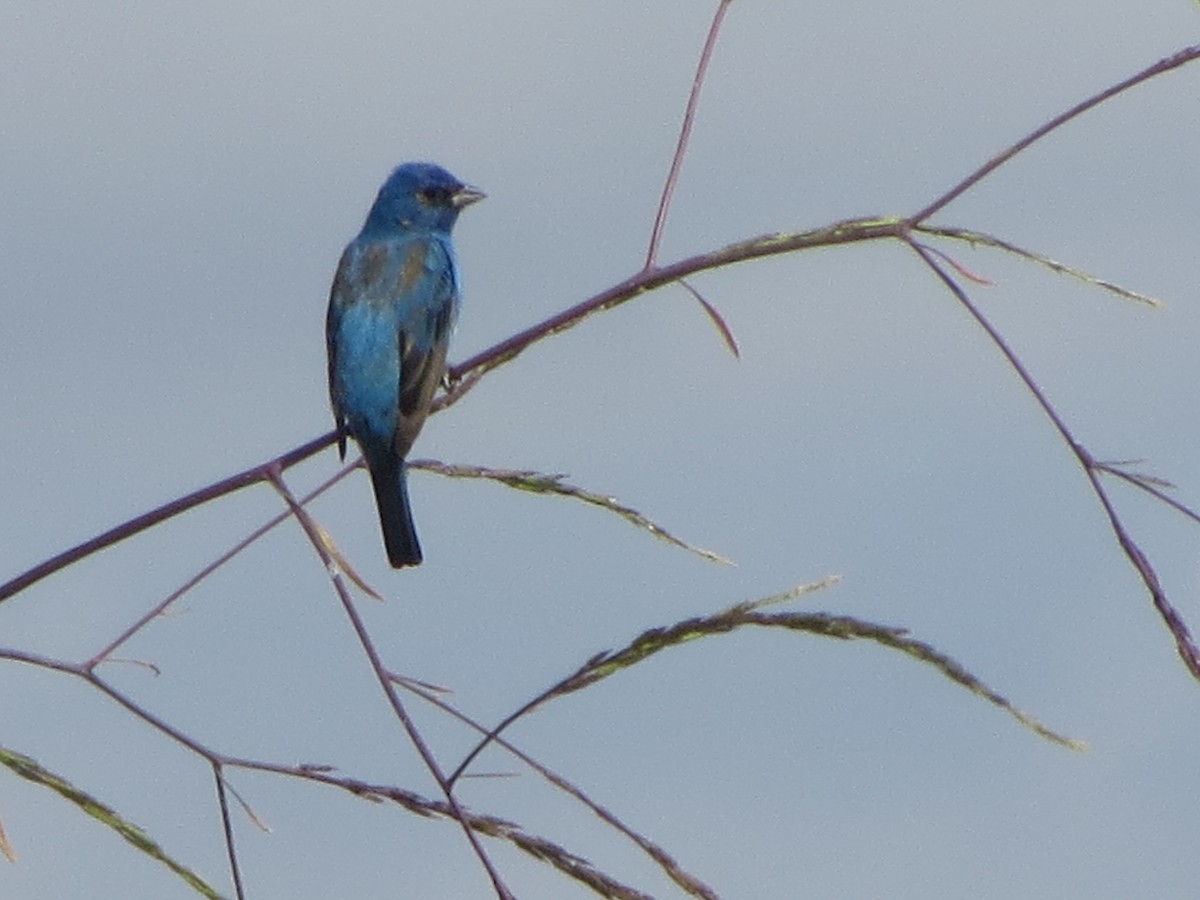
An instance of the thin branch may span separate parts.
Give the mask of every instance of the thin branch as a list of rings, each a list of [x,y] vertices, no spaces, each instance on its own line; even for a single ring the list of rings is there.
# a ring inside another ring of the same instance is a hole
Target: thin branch
[[[972,272],[948,254],[928,244],[921,242],[920,246],[943,261],[961,276],[974,283],[983,286],[994,286],[993,282]]]
[[[911,217],[910,222],[914,226],[923,222],[949,204],[1006,162],[1054,130],[1092,108],[1140,83],[1184,65],[1200,57],[1200,44],[1183,49],[1170,57],[1162,59],[1138,73],[1084,100],[1049,121],[989,160],[956,185]]]
[[[286,470],[335,442],[336,432],[331,431],[266,463],[255,466],[175,500],[125,522],[93,538],[67,550],[37,565],[0,586],[0,603],[51,574],[79,560],[209,501],[265,480],[271,466]]]
[[[211,900],[221,900],[221,895],[197,874],[168,855],[156,841],[140,828],[122,817],[113,809],[79,788],[61,776],[48,770],[29,757],[0,746],[0,764],[24,779],[52,790],[82,811],[114,831],[137,849],[165,865],[193,889]]]
[[[1094,468],[1098,471],[1111,475],[1126,482],[1149,494],[1159,501],[1174,509],[1195,523],[1200,524],[1200,514],[1184,504],[1168,495],[1163,489],[1173,486],[1161,479],[1140,473],[1126,472],[1113,463],[1094,462]]]
[[[361,617],[358,612],[323,540],[323,531],[294,496],[283,481],[281,470],[277,468],[267,473],[272,485],[287,504],[301,526],[329,574],[331,582],[369,663],[375,677],[394,713],[423,762],[445,797],[448,805],[459,822],[470,846],[486,872],[500,900],[513,900],[513,896],[501,878],[478,839],[464,812],[453,795],[452,785],[446,778],[432,751],[409,715],[388,676],[388,672]]]
[[[735,359],[740,359],[740,350],[736,338],[723,317],[715,307],[687,280],[680,279],[679,284],[686,289],[701,306],[717,329],[727,347]]]
[[[669,877],[687,893],[703,900],[718,900],[716,893],[696,877],[680,867],[676,860],[661,847],[628,826],[611,812],[588,797],[582,790],[560,775],[526,754],[503,737],[494,736],[492,740],[556,787],[585,805],[599,818],[632,841],[658,864]],[[428,686],[414,680],[393,674],[394,681],[484,736],[490,735],[488,729],[436,695]]]
[[[621,883],[595,867],[586,860],[545,838],[525,831],[511,821],[496,816],[466,813],[465,824],[474,833],[508,842],[541,862],[548,863],[601,896],[615,900],[654,900],[650,896]],[[224,765],[272,773],[330,786],[369,801],[389,801],[418,816],[460,821],[457,812],[448,803],[435,801],[393,786],[366,782],[332,774],[327,766],[288,766],[246,759],[226,759]]]
[[[237,900],[245,900],[239,864],[234,842],[234,836],[227,795],[220,764],[213,761],[212,768],[221,817],[224,840],[232,880],[234,884]]]
[[[923,224],[925,220],[972,187],[1001,165],[1055,129],[1095,106],[1133,86],[1200,58],[1200,46],[1192,46],[1154,64],[1127,79],[1085,100],[1038,128],[1004,151],[918,212],[903,219],[892,217],[855,219],[837,223],[826,228],[803,233],[765,235],[680,261],[667,267],[647,269],[598,294],[507,339],[451,368],[448,379],[454,388],[441,404],[450,406],[469,386],[456,384],[469,375],[479,375],[515,357],[532,343],[573,326],[597,311],[614,307],[636,296],[696,272],[756,258],[804,249],[890,237],[905,239],[906,232]]]
[[[119,647],[151,621],[158,617],[172,604],[271,530],[292,516],[289,510],[276,515],[220,555],[134,622],[84,664],[84,668],[90,671],[106,659]],[[319,485],[300,500],[301,505],[305,505],[328,490],[361,465],[361,458],[345,466],[335,474]]]
[[[534,343],[575,326],[591,315],[616,307],[641,295],[696,273],[757,259],[801,250],[892,238],[903,238],[907,220],[896,216],[848,219],[809,231],[764,234],[684,259],[670,265],[640,272],[611,287],[512,336],[450,368],[448,378],[451,389],[438,408],[452,405],[465,391],[464,379],[473,374],[481,374],[513,359]]]
[[[748,625],[779,627],[832,638],[868,640],[903,652],[938,669],[942,674],[1003,710],[1042,737],[1071,749],[1082,749],[1083,745],[1052,730],[1016,707],[954,660],[926,643],[910,637],[905,629],[881,625],[851,617],[823,613],[763,613],[763,607],[785,602],[835,583],[837,579],[829,578],[817,582],[801,585],[783,593],[752,602],[736,604],[716,614],[688,619],[669,626],[647,629],[618,651],[600,651],[574,672],[520,707],[501,721],[465,757],[449,778],[452,783],[456,782],[487,745],[516,721],[549,701],[583,689],[665,650],[705,636],[728,633]]]
[[[518,490],[540,494],[550,494],[573,498],[612,512],[658,539],[717,563],[732,566],[732,561],[717,553],[682,540],[631,507],[623,504],[613,497],[593,492],[565,482],[565,475],[551,475],[528,470],[495,469],[484,467],[446,464],[433,460],[422,459],[408,462],[408,467],[433,472],[451,478],[478,478],[496,481]]]
[[[695,73],[675,151],[663,189],[654,223],[644,266],[645,271],[654,268],[671,201],[689,141],[699,97],[720,29],[731,0],[720,0],[708,32]]]
[[[960,228],[919,226],[912,231],[962,241],[975,245],[982,245],[999,249],[1043,266],[1058,274],[1064,274],[1090,285],[1101,288],[1118,296],[1154,308],[1160,308],[1164,305],[1158,298],[1126,288],[1077,268],[1060,262],[1042,254],[1023,248],[990,234]]]
[[[466,813],[453,798],[438,803],[394,786],[370,784],[356,779],[332,775],[332,766],[306,764],[286,765],[225,755],[211,750],[158,717],[77,664],[20,650],[0,648],[0,658],[27,664],[80,678],[133,713],[136,717],[206,761],[214,768],[228,853],[232,853],[232,827],[227,795],[231,793],[245,806],[244,802],[223,779],[222,768],[238,768],[266,772],[331,785],[368,800],[391,800],[417,815],[450,819],[469,829],[473,841],[476,833],[506,840],[538,859],[552,865],[605,897],[620,900],[647,900],[648,896],[619,882],[547,839],[522,831],[517,825],[497,817]],[[82,809],[117,830],[139,848],[182,874],[188,870],[166,857],[150,838],[114,814],[108,815],[103,806],[65,780],[46,771],[33,760],[0,746],[0,764],[29,779],[53,788]],[[220,895],[211,889],[205,895],[220,900]],[[231,865],[236,867],[236,853],[231,858]],[[240,884],[240,874],[234,873],[235,882]]]
[[[1097,466],[1091,455],[1074,437],[1062,418],[1051,404],[1024,365],[991,323],[973,303],[964,289],[947,273],[924,247],[910,238],[909,245],[950,291],[998,349],[1046,415],[1083,470],[1093,491],[1104,510],[1119,545],[1145,586],[1157,611],[1174,639],[1178,654],[1193,677],[1200,681],[1200,652],[1184,620],[1169,601],[1155,571],[1147,558],[1125,527],[1099,479]]]
[[[18,860],[15,850],[9,841],[4,831],[2,820],[0,820],[0,855],[3,855],[10,863],[14,863]]]

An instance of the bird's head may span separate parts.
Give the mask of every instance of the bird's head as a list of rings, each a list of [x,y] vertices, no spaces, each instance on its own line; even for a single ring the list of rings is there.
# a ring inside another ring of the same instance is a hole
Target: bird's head
[[[398,166],[382,186],[364,225],[363,232],[384,233],[395,231],[449,231],[463,208],[486,197],[483,192],[464,184],[444,169],[432,163],[412,162]]]

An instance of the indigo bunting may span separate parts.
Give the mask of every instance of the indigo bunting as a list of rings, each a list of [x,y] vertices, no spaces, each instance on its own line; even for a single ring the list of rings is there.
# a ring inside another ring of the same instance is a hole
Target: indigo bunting
[[[396,168],[382,186],[359,234],[345,248],[332,285],[326,325],[330,395],[343,460],[347,435],[357,441],[369,469],[389,562],[395,568],[421,564],[422,556],[409,507],[404,460],[425,421],[434,394],[444,375],[448,341],[458,312],[459,292],[450,232],[461,210],[486,195],[462,183],[443,168],[429,163],[406,163]]]

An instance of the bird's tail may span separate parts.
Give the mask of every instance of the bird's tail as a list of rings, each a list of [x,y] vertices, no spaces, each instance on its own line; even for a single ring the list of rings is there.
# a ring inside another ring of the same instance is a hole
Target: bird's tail
[[[406,483],[405,462],[389,452],[383,458],[370,460],[369,469],[376,499],[384,542],[390,564],[395,568],[419,565],[423,558],[411,514]]]

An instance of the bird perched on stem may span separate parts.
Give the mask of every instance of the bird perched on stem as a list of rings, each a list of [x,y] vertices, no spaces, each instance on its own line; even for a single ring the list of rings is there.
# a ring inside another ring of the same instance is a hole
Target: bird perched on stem
[[[461,209],[485,197],[433,163],[406,163],[396,168],[382,186],[359,234],[345,247],[332,285],[326,324],[329,385],[342,459],[347,436],[356,439],[371,476],[389,562],[396,568],[420,564],[422,555],[410,512],[404,461],[426,418],[434,394],[444,375],[448,343],[458,311],[459,291],[450,233]]]

